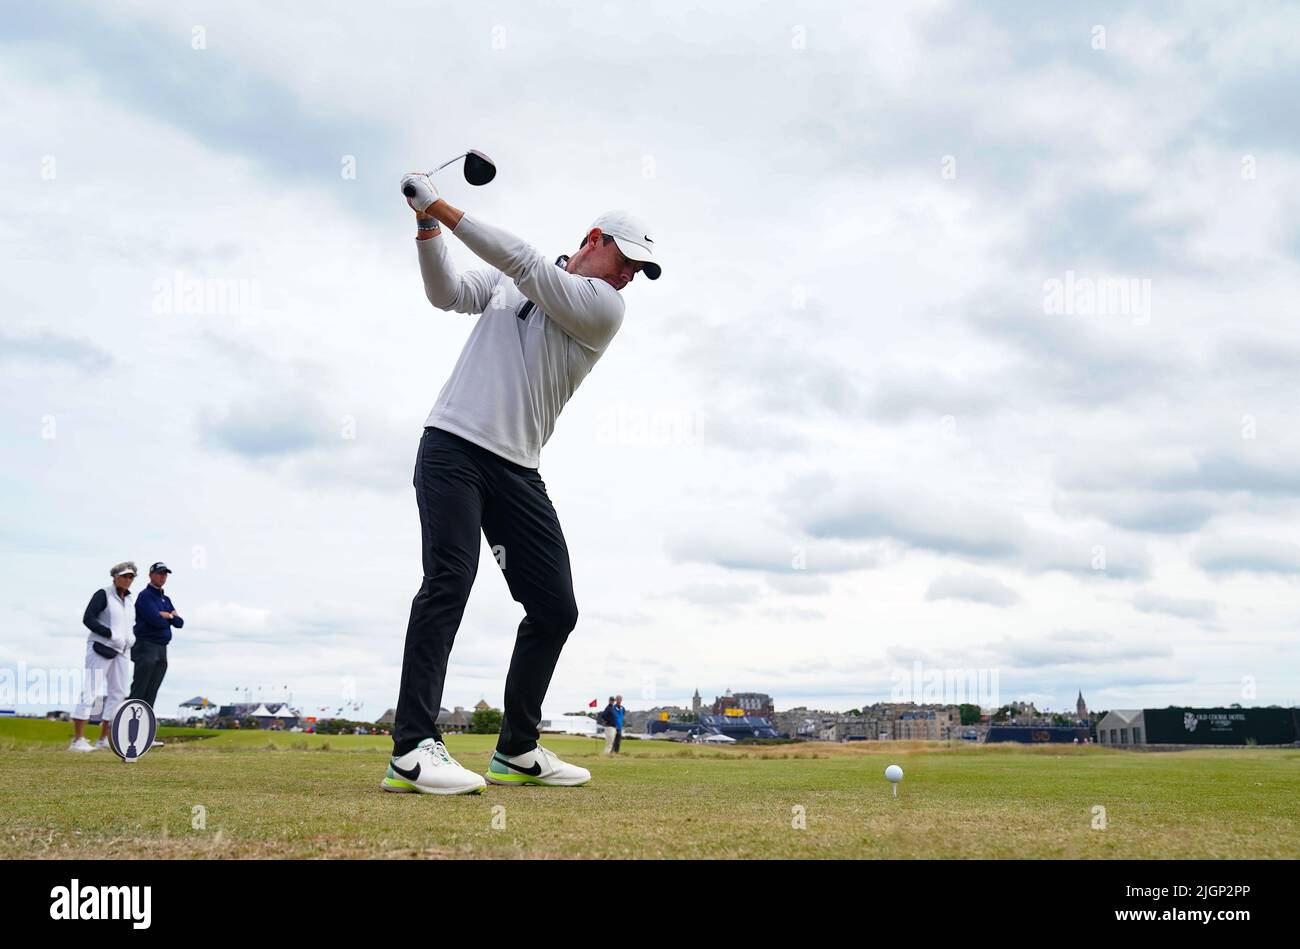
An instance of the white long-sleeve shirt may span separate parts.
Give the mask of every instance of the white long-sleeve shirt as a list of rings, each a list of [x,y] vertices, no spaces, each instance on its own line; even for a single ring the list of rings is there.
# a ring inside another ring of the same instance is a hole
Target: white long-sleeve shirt
[[[541,448],[549,439],[561,410],[610,343],[622,323],[625,305],[620,293],[604,280],[567,273],[535,248],[511,234],[465,214],[452,232],[490,267],[458,274],[451,262],[442,235],[415,242],[427,300],[440,309],[480,315],[425,424],[446,430],[527,468],[539,468]]]

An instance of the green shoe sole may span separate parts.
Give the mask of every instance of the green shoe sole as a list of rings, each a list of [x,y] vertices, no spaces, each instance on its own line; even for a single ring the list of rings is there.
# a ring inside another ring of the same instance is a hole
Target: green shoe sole
[[[586,785],[591,780],[570,784],[564,784],[547,781],[525,775],[509,774],[502,774],[491,772],[486,772],[485,777],[489,783],[505,786],[514,786],[529,785],[545,787],[574,787]]]
[[[440,789],[435,791],[423,790],[411,783],[397,778],[385,777],[381,782],[380,786],[381,790],[392,793],[419,793],[436,796],[449,796],[463,794],[481,794],[485,789],[481,786],[466,789]]]
[[[502,785],[539,784],[543,783],[527,775],[512,773],[498,773],[489,771],[485,775],[485,779],[489,782]]]

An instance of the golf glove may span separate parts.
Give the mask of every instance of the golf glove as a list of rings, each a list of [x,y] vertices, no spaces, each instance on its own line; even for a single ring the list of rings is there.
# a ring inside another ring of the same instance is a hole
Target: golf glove
[[[401,187],[402,192],[406,197],[408,205],[417,212],[425,212],[439,197],[438,191],[426,174],[407,174],[402,178]],[[414,194],[407,194],[408,188]]]

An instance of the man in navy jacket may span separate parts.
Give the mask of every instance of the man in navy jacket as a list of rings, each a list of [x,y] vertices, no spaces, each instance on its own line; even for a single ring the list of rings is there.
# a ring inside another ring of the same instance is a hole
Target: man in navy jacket
[[[136,618],[134,629],[136,640],[131,653],[134,664],[134,673],[130,695],[130,699],[142,699],[153,707],[167,668],[167,644],[171,641],[173,627],[182,628],[185,622],[177,613],[170,599],[162,590],[171,571],[164,562],[156,562],[149,569],[150,584],[136,596],[135,608]]]
[[[616,733],[613,748],[613,753],[618,753],[620,749],[623,733],[623,726],[626,713],[626,710],[622,703],[623,697],[619,695],[615,697],[615,703],[613,707],[614,723],[616,727]]]

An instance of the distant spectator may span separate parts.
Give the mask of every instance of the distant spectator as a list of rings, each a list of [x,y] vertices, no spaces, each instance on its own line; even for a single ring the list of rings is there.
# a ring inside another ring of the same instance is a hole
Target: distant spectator
[[[608,704],[598,717],[598,721],[604,726],[605,744],[604,754],[608,755],[613,753],[617,734],[617,729],[615,723],[616,718],[614,709],[615,703],[615,697],[610,695]]]
[[[110,569],[111,583],[95,592],[83,615],[83,623],[89,630],[85,660],[85,671],[81,699],[73,711],[74,737],[68,749],[75,752],[88,752],[108,748],[112,720],[122,702],[126,699],[131,675],[129,652],[134,642],[134,598],[129,589],[137,573],[134,562],[122,562]],[[102,690],[106,693],[101,718],[100,739],[93,747],[85,737],[85,728],[93,707]]]
[[[623,727],[626,711],[622,704],[622,695],[615,696],[615,704],[613,708],[616,732],[613,749],[613,753],[619,753],[623,731]]]

